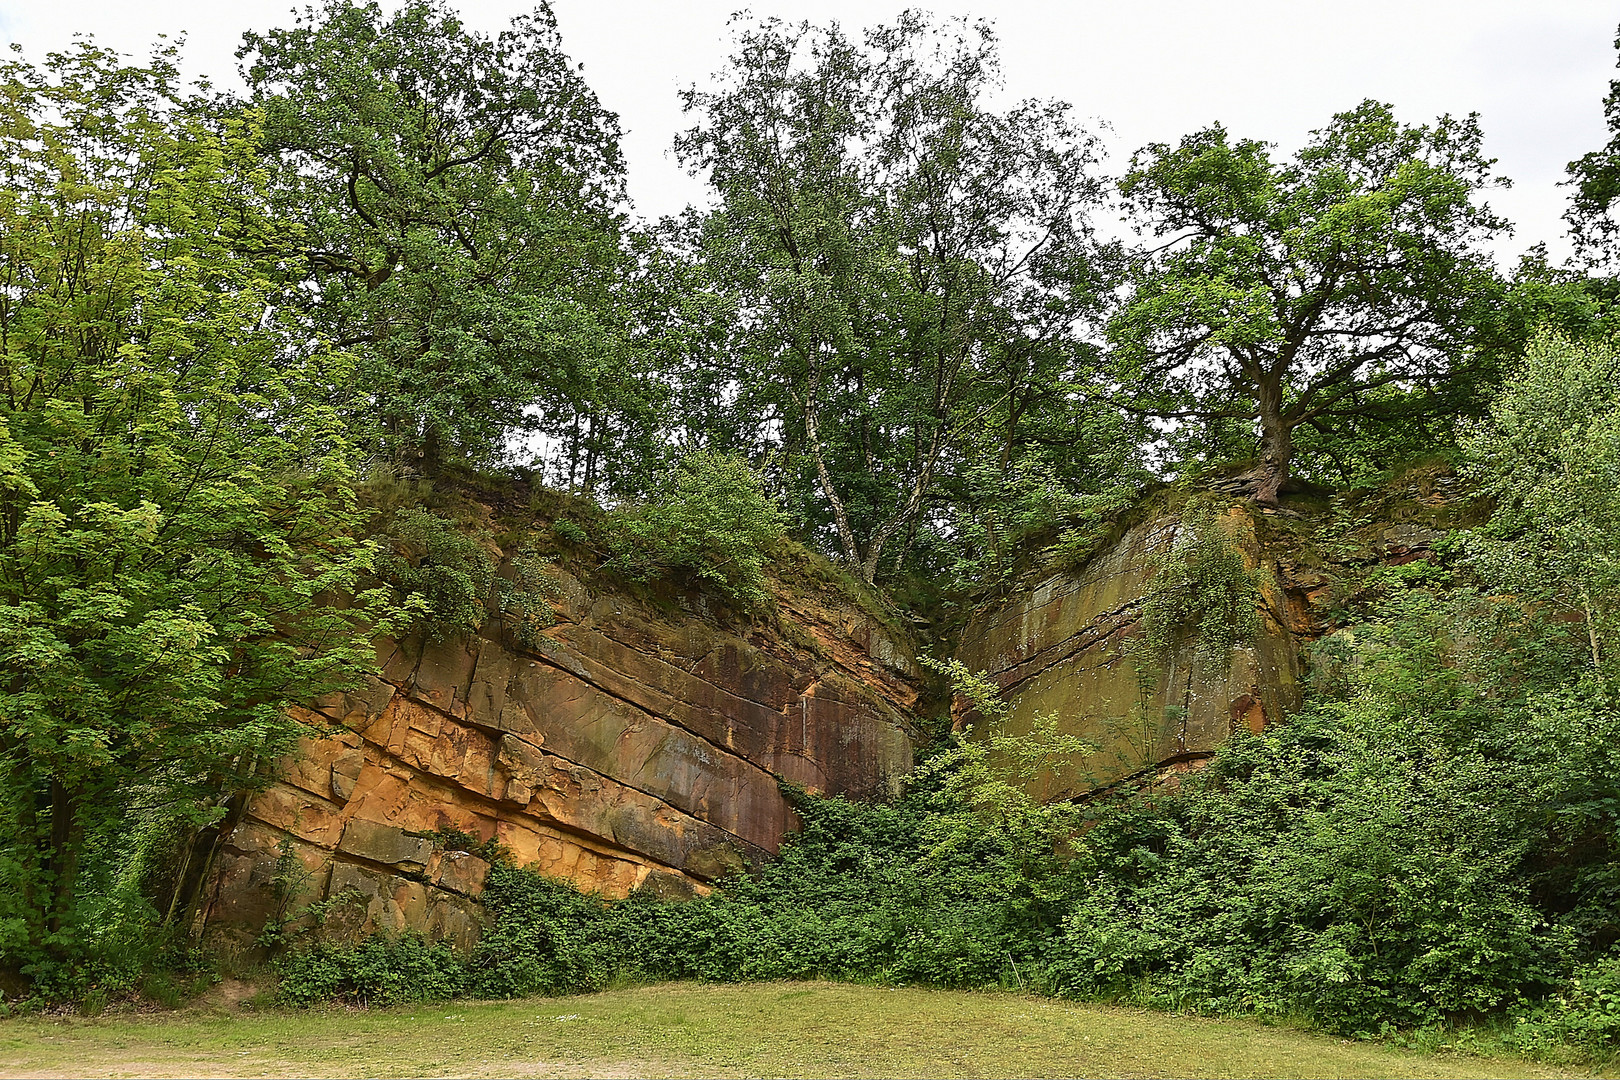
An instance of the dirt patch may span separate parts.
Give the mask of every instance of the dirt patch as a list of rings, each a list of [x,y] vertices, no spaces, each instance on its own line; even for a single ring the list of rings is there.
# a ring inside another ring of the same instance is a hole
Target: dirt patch
[[[257,997],[263,993],[265,987],[254,981],[243,979],[225,978],[196,1000],[194,1007],[205,1010],[233,1011],[242,1007],[243,1003]]]

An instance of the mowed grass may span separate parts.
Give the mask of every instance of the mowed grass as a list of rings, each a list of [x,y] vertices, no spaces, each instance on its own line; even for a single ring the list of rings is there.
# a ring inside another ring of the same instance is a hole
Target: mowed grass
[[[774,983],[738,985],[667,984],[568,998],[361,1010],[267,1011],[187,1010],[173,1013],[64,1019],[34,1017],[0,1020],[0,1077],[373,1076],[562,1077],[587,1076],[984,1077],[1528,1077],[1576,1075],[1512,1060],[1425,1055],[1249,1022],[1187,1017],[1014,994],[891,989],[828,983]]]

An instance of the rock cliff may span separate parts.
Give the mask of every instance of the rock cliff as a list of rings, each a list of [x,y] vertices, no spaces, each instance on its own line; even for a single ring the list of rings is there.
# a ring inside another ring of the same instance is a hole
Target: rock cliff
[[[1177,635],[1167,655],[1146,657],[1140,647],[1144,609],[1160,559],[1186,538],[1181,509],[1162,497],[1143,504],[1133,523],[1077,568],[1058,565],[1050,558],[1000,599],[978,609],[965,625],[956,654],[969,668],[989,672],[1010,704],[1009,731],[1026,731],[1035,714],[1057,713],[1060,730],[1089,740],[1098,750],[1044,781],[1046,797],[1076,797],[1134,776],[1195,767],[1238,727],[1258,732],[1298,705],[1308,646],[1333,628],[1333,606],[1353,599],[1373,570],[1427,558],[1441,530],[1469,512],[1454,477],[1446,469],[1430,469],[1356,501],[1297,501],[1297,509],[1277,511],[1232,498],[1219,507],[1221,529],[1254,574],[1256,617],[1252,632],[1227,652],[1205,649],[1196,632]]]
[[[267,924],[322,908],[327,933],[352,936],[407,929],[469,945],[482,927],[480,894],[494,844],[516,862],[610,897],[645,889],[669,897],[690,896],[750,858],[774,852],[795,821],[776,777],[822,792],[870,796],[891,787],[912,765],[920,677],[909,632],[851,585],[778,566],[775,613],[752,623],[711,607],[701,592],[637,596],[598,575],[557,571],[556,623],[527,648],[493,632],[472,639],[379,641],[380,678],[301,712],[312,733],[279,768],[276,781],[237,809],[210,861],[201,920],[216,941],[252,942]],[[1045,712],[1098,749],[1041,782],[1047,798],[1077,797],[1131,778],[1196,767],[1239,726],[1257,732],[1298,705],[1308,644],[1333,629],[1333,612],[1386,570],[1425,557],[1462,506],[1452,477],[1440,470],[1356,504],[1337,500],[1280,512],[1217,496],[1212,519],[1255,583],[1253,628],[1223,652],[1185,631],[1171,635],[1165,656],[1146,657],[1136,646],[1164,558],[1192,536],[1184,505],[1162,495],[1143,504],[1080,566],[1046,562],[968,619],[955,652],[971,669],[989,671],[1009,701],[1012,731]]]
[[[773,852],[794,821],[776,776],[817,791],[869,796],[895,783],[912,765],[911,707],[917,699],[918,673],[909,636],[846,589],[822,583],[780,588],[775,616],[756,625],[716,618],[700,593],[679,597],[684,610],[557,572],[556,623],[529,649],[491,635],[467,640],[378,642],[382,677],[300,713],[312,733],[279,768],[277,781],[248,801],[218,848],[202,918],[212,939],[246,943],[275,920],[323,906],[328,934],[410,930],[468,945],[477,937],[488,844],[502,844],[514,861],[611,897],[644,888],[666,896],[692,895],[751,856]]]

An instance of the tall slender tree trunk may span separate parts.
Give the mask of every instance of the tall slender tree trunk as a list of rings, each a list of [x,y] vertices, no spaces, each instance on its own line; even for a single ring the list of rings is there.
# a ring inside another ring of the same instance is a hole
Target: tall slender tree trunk
[[[860,566],[862,561],[847,513],[825,462],[819,437],[818,417],[813,405],[805,405],[804,410],[804,424],[806,436],[815,462],[819,481],[833,511],[837,531],[844,556],[851,566]]]

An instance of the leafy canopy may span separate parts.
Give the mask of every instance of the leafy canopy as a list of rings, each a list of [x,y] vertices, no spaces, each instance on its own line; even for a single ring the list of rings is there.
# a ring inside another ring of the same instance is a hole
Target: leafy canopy
[[[720,205],[691,223],[686,236],[716,288],[731,299],[737,314],[726,350],[736,390],[728,436],[747,449],[782,448],[790,495],[815,527],[870,583],[890,546],[913,531],[963,445],[963,433],[1014,397],[1024,409],[1091,357],[1074,338],[1075,323],[1095,315],[1106,277],[1087,219],[1103,193],[1095,176],[1096,142],[1073,123],[1062,103],[1030,101],[1000,113],[984,103],[1000,78],[996,41],[984,23],[955,22],[938,27],[912,11],[854,41],[839,28],[766,20],[739,30],[735,55],[712,89],[687,91],[684,103],[700,122],[676,141],[686,166],[708,177]]]
[[[218,118],[181,93],[168,52],[139,68],[84,42],[36,68],[15,60],[0,66],[0,592],[0,952],[9,964],[75,952],[91,929],[79,921],[80,857],[127,814],[161,813],[195,827],[218,818],[220,793],[241,785],[294,738],[285,708],[346,684],[374,662],[370,641],[381,614],[364,595],[354,607],[339,604],[371,562],[371,546],[356,538],[353,453],[331,398],[331,379],[346,380],[348,358],[322,350],[306,358],[303,331],[277,290],[275,253],[297,239],[276,221],[258,151],[259,114],[250,110]]]
[[[1445,407],[1444,389],[1464,376],[1472,331],[1499,290],[1485,243],[1508,227],[1476,198],[1492,181],[1477,119],[1443,117],[1431,125],[1401,125],[1389,107],[1369,101],[1319,129],[1291,161],[1275,161],[1266,143],[1231,139],[1219,124],[1186,137],[1176,148],[1157,143],[1141,151],[1119,187],[1140,228],[1162,241],[1139,256],[1132,295],[1108,323],[1120,382],[1145,412],[1190,421],[1238,421],[1259,427],[1261,465],[1254,475],[1256,498],[1274,502],[1291,469],[1295,430],[1305,425],[1342,438],[1366,423],[1387,423]]]
[[[434,467],[456,452],[482,463],[502,454],[507,434],[533,426],[532,406],[545,400],[590,401],[623,360],[623,330],[615,296],[629,265],[622,241],[623,176],[617,119],[603,108],[560,48],[555,19],[544,4],[493,38],[469,31],[440,0],[412,0],[387,17],[377,3],[330,0],[300,16],[293,28],[247,35],[240,53],[254,102],[264,113],[264,143],[274,167],[278,208],[305,226],[301,252],[312,325],[353,350],[374,409],[350,415],[353,421],[381,424],[375,438],[393,454]]]
[[[1620,623],[1620,352],[1613,341],[1582,343],[1545,333],[1533,341],[1521,365],[1491,405],[1489,418],[1471,430],[1464,443],[1473,471],[1496,506],[1488,527],[1476,538],[1477,551],[1498,581],[1524,599],[1542,601],[1578,616],[1586,626],[1593,668],[1613,674]]]

